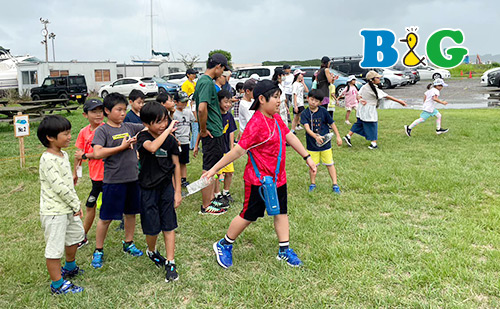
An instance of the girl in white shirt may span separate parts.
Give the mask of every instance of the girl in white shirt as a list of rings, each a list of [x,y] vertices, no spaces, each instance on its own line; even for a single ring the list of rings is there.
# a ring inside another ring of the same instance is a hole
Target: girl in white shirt
[[[429,117],[434,116],[436,117],[436,134],[442,134],[448,132],[448,129],[441,129],[441,120],[442,116],[436,108],[436,102],[447,106],[447,102],[439,99],[440,92],[444,87],[449,86],[441,79],[437,79],[431,84],[429,84],[428,89],[425,93],[423,108],[420,118],[416,119],[410,126],[405,125],[405,132],[408,137],[411,137],[411,132],[414,127],[428,119]]]
[[[304,81],[303,75],[305,72],[299,69],[294,71],[294,81],[292,85],[293,105],[292,103],[294,117],[292,123],[291,131],[294,132],[299,123],[301,114],[304,109],[304,92],[310,92]]]
[[[368,148],[371,149],[377,149],[378,129],[378,116],[376,108],[379,106],[379,100],[383,98],[394,101],[404,106],[408,105],[403,101],[390,96],[383,91],[379,89],[377,85],[380,84],[381,75],[374,71],[369,71],[366,76],[368,83],[363,86],[359,91],[360,101],[361,104],[359,105],[356,113],[357,121],[351,128],[348,134],[343,138],[349,147],[352,147],[351,136],[356,133],[364,137],[371,142]]]

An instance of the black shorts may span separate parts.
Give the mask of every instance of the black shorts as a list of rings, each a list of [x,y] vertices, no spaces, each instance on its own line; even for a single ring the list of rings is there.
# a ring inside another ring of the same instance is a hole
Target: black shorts
[[[240,217],[246,220],[251,221],[256,221],[258,217],[264,217],[266,207],[264,201],[260,195],[259,190],[260,186],[250,185],[252,184],[245,183],[245,195],[243,209],[240,214]],[[287,214],[287,185],[285,184],[277,188],[277,191],[280,209],[280,214]]]
[[[157,235],[162,231],[171,231],[177,228],[177,219],[174,204],[174,191],[172,183],[168,182],[167,184],[160,185],[153,189],[141,189],[141,225],[144,234],[153,236]]]
[[[190,161],[189,154],[190,148],[190,144],[181,144],[181,151],[179,154],[179,163],[182,164],[188,164]]]
[[[223,157],[225,148],[223,136],[211,138],[210,136],[201,138],[203,155],[203,164],[202,168],[205,172],[209,170]]]
[[[303,112],[305,108],[303,107],[305,106],[299,106],[298,109],[298,113],[295,112],[295,109],[293,109],[293,113],[297,115]]]
[[[102,181],[97,181],[91,180],[92,182],[92,188],[88,198],[86,202],[86,206],[87,208],[91,208],[95,207],[97,199],[98,199],[99,195],[102,191],[103,183]]]
[[[102,220],[122,220],[123,214],[130,215],[134,215],[140,213],[140,188],[137,180],[129,183],[113,183],[111,184],[103,183],[102,204],[100,211],[99,218]]]

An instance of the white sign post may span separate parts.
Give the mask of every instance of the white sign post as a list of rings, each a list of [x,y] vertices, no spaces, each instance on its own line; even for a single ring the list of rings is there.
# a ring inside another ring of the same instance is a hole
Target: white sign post
[[[24,140],[24,136],[30,136],[29,115],[23,115],[20,111],[17,116],[14,116],[13,123],[14,121],[15,138],[16,136],[19,140],[20,158],[20,164],[21,168],[23,168],[25,164],[25,155]]]

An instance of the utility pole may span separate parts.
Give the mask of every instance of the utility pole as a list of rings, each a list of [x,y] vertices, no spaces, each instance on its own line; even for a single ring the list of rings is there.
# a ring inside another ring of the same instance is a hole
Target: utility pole
[[[45,19],[40,18],[41,23],[44,25],[44,29],[42,29],[42,35],[44,38],[44,40],[40,43],[45,45],[45,54],[46,62],[48,62],[48,33],[47,24],[49,24],[50,23],[48,19],[43,20]]]
[[[54,43],[56,35],[52,32],[51,32],[48,37],[50,39],[52,39],[52,43],[53,57],[53,62],[55,62],[55,50]]]
[[[152,57],[154,57],[153,50],[153,0],[151,0],[150,2],[151,6],[150,4],[151,20],[151,51]]]

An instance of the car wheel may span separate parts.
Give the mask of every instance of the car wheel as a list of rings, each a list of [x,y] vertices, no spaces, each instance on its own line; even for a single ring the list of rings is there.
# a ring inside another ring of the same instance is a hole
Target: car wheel
[[[435,79],[442,78],[440,74],[438,73],[435,73],[435,75],[434,73],[432,77],[435,81]]]
[[[336,88],[336,97],[338,97],[341,92],[345,90],[343,89],[347,86],[345,85],[341,85],[337,87]]]
[[[32,96],[32,100],[35,101],[40,100],[40,96],[35,94],[35,95]]]
[[[85,99],[83,98],[81,99],[77,99],[77,102],[80,104],[84,104],[85,103]]]
[[[161,87],[160,87],[158,91],[160,93],[158,94],[163,94],[167,92],[165,88]]]
[[[392,85],[389,79],[385,78],[384,80],[383,87],[387,89],[391,88]]]
[[[62,93],[57,97],[60,99],[68,99],[68,97],[66,93]]]
[[[104,99],[108,94],[108,92],[107,91],[103,91],[101,94],[101,97]]]

